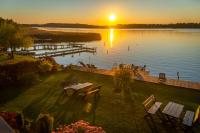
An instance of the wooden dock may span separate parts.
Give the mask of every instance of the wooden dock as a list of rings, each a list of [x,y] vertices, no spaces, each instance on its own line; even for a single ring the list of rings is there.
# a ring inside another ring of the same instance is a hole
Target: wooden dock
[[[21,51],[29,51],[29,52],[33,51],[48,50],[54,50],[65,49],[77,47],[80,48],[84,46],[86,44],[78,44],[72,43],[74,44],[68,43],[70,44],[38,44],[28,48],[29,49],[23,48],[22,47]]]
[[[72,43],[74,44],[68,43],[70,44],[59,44],[55,45],[51,44],[45,44],[35,45],[32,47],[28,49],[23,49],[20,51],[16,51],[16,54],[21,55],[33,56],[37,58],[48,57],[62,56],[72,54],[81,53],[83,52],[94,53],[92,54],[96,53],[96,48],[93,48],[85,47],[84,44],[76,44]],[[52,50],[52,51],[40,53],[37,54],[36,51],[41,51],[44,50]]]
[[[96,53],[96,48],[91,48],[84,47],[80,48],[77,48],[64,50],[60,51],[46,52],[38,54],[34,54],[34,57],[38,58],[47,57],[51,57],[62,56],[71,54],[82,53],[82,52],[93,53],[93,54]]]

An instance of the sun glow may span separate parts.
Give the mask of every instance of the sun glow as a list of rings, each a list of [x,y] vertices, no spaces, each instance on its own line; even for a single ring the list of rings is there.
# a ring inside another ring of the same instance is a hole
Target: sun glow
[[[112,22],[114,22],[116,20],[116,16],[113,14],[112,13],[109,17],[109,21]]]

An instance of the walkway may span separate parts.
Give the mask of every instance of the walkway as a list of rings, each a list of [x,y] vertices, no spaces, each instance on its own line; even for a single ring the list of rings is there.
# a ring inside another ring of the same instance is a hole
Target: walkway
[[[179,87],[188,88],[200,91],[200,83],[198,82],[187,81],[172,79],[168,79],[167,77],[167,81],[163,83],[163,84]],[[133,73],[133,78],[134,76],[136,80],[144,81],[146,82],[157,83],[161,84],[160,83],[158,79],[158,77],[149,75],[147,72],[139,70],[136,75],[135,77]],[[87,68],[81,67],[80,66],[75,68],[75,69],[82,71],[87,71],[99,74],[114,76],[114,69],[112,70],[98,69],[94,69],[96,70],[91,71]]]
[[[167,78],[166,82],[162,83],[164,84],[174,86],[180,87],[193,89],[198,90],[200,91],[200,83],[196,82],[188,81],[173,79],[171,79]],[[143,75],[144,81],[149,82],[155,83],[159,83],[158,77],[154,76],[147,75]],[[141,73],[140,73],[141,75],[143,74]]]

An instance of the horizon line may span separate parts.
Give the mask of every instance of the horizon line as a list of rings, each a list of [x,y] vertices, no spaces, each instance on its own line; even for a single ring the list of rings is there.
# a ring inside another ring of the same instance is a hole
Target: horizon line
[[[76,23],[61,22],[54,22],[40,23],[20,23],[18,24],[27,25],[38,25],[53,24],[72,24],[76,25],[75,24],[79,25],[83,25],[96,26],[111,26],[126,25],[166,25],[181,24],[200,24],[200,20],[199,22],[183,22],[169,23],[123,23],[125,24],[121,23],[113,25],[108,25],[110,24],[104,25],[93,24],[83,23],[78,23],[74,22]]]

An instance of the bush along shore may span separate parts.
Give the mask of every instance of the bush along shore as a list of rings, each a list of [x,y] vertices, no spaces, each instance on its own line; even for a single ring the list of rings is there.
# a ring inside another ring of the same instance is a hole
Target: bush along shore
[[[49,57],[39,59],[35,59],[31,57],[24,58],[24,60],[21,59],[20,61],[18,58],[20,57],[16,56],[16,60],[18,59],[19,61],[15,61],[15,59],[11,61],[4,61],[4,63],[0,63],[0,87],[6,86],[13,85],[21,86],[34,84],[34,82],[38,80],[39,75],[44,74],[50,72],[58,71],[61,67],[61,66],[57,64],[53,58]]]

